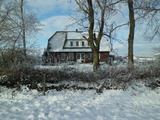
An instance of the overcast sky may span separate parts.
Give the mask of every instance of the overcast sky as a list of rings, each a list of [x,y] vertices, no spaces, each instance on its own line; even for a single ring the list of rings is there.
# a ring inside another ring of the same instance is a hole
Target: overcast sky
[[[39,21],[43,24],[41,32],[36,36],[38,45],[43,48],[46,48],[48,40],[56,31],[69,30],[73,31],[77,29],[77,26],[73,26],[66,29],[66,25],[67,26],[73,23],[73,21],[69,16],[73,15],[73,12],[76,6],[73,0],[71,0],[73,2],[69,2],[70,0],[27,0],[27,7],[33,10],[34,10],[38,17]],[[135,38],[134,51],[134,55],[137,56],[151,56],[154,54],[153,49],[154,47],[159,46],[160,46],[160,38],[156,38],[152,41],[146,40],[144,36],[143,29],[144,28],[138,28],[136,31]],[[122,38],[123,44],[121,44],[118,42],[114,42],[114,48],[117,49],[117,53],[120,55],[124,56],[127,55],[127,43],[128,29],[126,28],[127,29],[120,30],[118,34],[117,34],[121,40]],[[122,21],[122,22],[128,18],[120,14],[115,16],[112,19],[112,21]],[[120,8],[125,12],[127,13],[128,11],[129,10],[125,7]]]

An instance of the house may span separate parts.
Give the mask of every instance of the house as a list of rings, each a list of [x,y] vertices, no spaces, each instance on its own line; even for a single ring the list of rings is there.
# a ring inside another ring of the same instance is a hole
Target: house
[[[45,51],[43,55],[43,61],[45,64],[50,63],[59,63],[63,62],[70,61],[81,63],[89,63],[93,61],[92,52],[90,46],[87,41],[88,40],[85,40],[83,36],[88,37],[88,32],[81,31],[77,31],[58,31],[49,38],[48,43],[47,49]],[[108,42],[106,38],[104,37],[103,36],[100,45],[100,50],[99,54],[100,56],[99,58],[100,62],[105,61],[109,57],[110,47]],[[97,32],[94,33],[97,34]]]

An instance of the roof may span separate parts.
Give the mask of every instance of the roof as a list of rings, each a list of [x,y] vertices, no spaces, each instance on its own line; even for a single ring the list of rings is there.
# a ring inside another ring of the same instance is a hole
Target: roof
[[[73,48],[66,48],[64,49],[65,44],[69,41],[84,41],[88,42],[83,38],[83,36],[88,37],[88,32],[78,31],[57,31],[48,41],[48,51],[51,52],[91,52],[91,51],[90,47],[83,47],[85,48],[80,47],[72,49]],[[108,52],[110,51],[110,47],[108,42],[106,38],[104,37],[102,37],[100,45],[100,52]],[[97,32],[96,33],[97,35]]]
[[[59,52],[63,50],[63,46],[65,42],[66,38],[66,32],[56,32],[48,41],[48,48],[50,52],[58,52],[59,50]]]

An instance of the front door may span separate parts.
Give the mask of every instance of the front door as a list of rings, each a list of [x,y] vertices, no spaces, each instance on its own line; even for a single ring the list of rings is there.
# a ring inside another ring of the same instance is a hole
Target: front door
[[[77,53],[77,62],[80,63],[84,63],[85,61],[85,54],[83,53]]]

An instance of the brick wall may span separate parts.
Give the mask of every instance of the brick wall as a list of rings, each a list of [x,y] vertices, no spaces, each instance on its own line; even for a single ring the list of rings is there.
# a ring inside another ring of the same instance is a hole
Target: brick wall
[[[105,62],[106,60],[109,56],[109,52],[104,52],[106,53],[100,53],[100,62]]]

